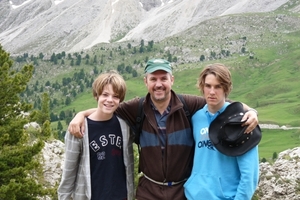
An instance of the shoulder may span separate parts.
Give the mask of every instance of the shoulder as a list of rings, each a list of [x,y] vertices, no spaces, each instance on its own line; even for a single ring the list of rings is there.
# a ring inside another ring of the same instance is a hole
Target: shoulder
[[[205,112],[206,114],[206,109],[202,108],[198,110],[197,110],[192,117],[192,119],[198,118],[201,117],[206,116]]]
[[[187,106],[191,113],[194,113],[200,109],[203,108],[203,107],[206,103],[205,99],[201,96],[185,94],[180,94],[183,98],[184,99]]]
[[[129,116],[127,115],[131,115],[135,112],[132,111],[136,110],[137,107],[139,103],[139,98],[133,98],[133,99],[120,103],[120,104],[115,112],[117,115],[123,118],[127,118]]]
[[[120,124],[121,124],[125,123],[126,125],[125,119],[124,121],[122,118],[121,118],[117,116],[116,116]]]
[[[140,98],[141,97],[137,97],[135,98],[134,98],[130,100],[123,102],[119,105],[118,110],[129,108],[132,108],[138,105]]]
[[[125,128],[129,127],[126,121],[121,118],[117,116],[117,118],[121,127],[124,128]]]
[[[176,95],[181,95],[187,103],[194,103],[205,102],[205,101],[204,97],[195,95],[187,94],[178,94]]]

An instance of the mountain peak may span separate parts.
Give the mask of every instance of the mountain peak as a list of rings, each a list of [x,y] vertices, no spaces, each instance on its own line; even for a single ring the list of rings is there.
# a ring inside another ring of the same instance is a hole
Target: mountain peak
[[[122,42],[133,40],[138,41],[142,39],[148,41],[152,40],[159,41],[165,38],[179,33],[206,20],[220,16],[239,13],[256,12],[266,12],[274,10],[287,2],[289,0],[279,0],[275,1],[269,0],[226,0],[221,3],[216,0],[207,1],[181,0],[100,0],[96,1],[80,0],[12,0],[10,1],[0,1],[0,14],[1,18],[0,27],[0,42],[3,47],[12,54],[22,54],[24,53],[37,54],[41,52],[50,54],[54,52],[78,52],[90,48],[99,43],[108,43],[117,41]]]

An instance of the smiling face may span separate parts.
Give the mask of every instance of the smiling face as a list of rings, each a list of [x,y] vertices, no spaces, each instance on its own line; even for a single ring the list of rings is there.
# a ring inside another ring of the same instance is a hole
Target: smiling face
[[[93,89],[93,95],[96,100],[98,104],[97,111],[93,113],[90,117],[91,119],[98,120],[106,120],[111,118],[114,112],[122,101],[124,100],[126,91],[126,84],[123,78],[115,71],[109,71],[111,72],[101,74],[97,77],[93,83],[92,87]]]
[[[104,86],[102,93],[98,96],[98,105],[97,112],[107,116],[112,116],[115,110],[116,110],[120,103],[120,99],[118,95],[115,93],[111,84],[107,84],[109,85]]]
[[[144,81],[149,92],[152,100],[154,104],[166,103],[167,102],[168,103],[171,97],[171,88],[173,84],[174,80],[174,78],[171,74],[166,72],[162,70],[157,70],[156,72],[150,73],[145,76]]]

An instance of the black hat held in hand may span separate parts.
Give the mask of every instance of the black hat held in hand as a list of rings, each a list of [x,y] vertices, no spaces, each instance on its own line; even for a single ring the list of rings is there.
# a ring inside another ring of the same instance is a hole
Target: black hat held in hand
[[[247,126],[242,127],[241,125],[243,122],[241,120],[245,114],[242,103],[238,102],[234,102],[227,106],[225,110],[214,119],[210,125],[209,130],[209,136],[211,141],[214,145],[217,150],[226,155],[231,156],[239,156],[245,153],[251,149],[255,146],[260,142],[262,136],[260,127],[258,125],[250,134],[245,134],[244,131],[246,130]]]

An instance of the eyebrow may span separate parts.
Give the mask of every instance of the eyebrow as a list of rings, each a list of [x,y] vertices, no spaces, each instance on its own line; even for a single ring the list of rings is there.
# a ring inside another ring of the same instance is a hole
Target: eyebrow
[[[206,86],[211,86],[213,84],[205,83],[203,84]],[[222,84],[217,84],[213,86],[218,86],[222,87]]]

